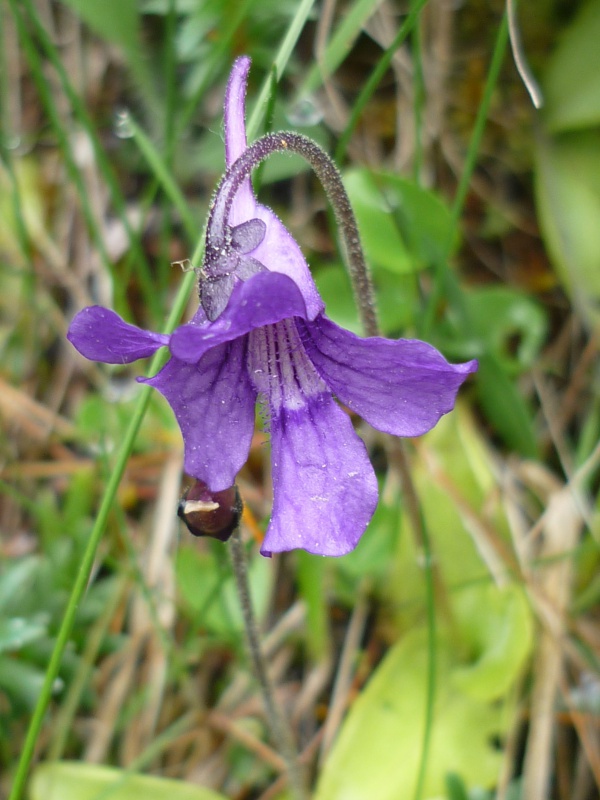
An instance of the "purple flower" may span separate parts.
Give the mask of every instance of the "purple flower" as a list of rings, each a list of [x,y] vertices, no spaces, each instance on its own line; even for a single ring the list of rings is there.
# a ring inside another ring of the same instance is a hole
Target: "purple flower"
[[[264,555],[299,548],[321,555],[340,556],[354,549],[377,505],[378,485],[364,444],[354,431],[349,415],[335,402],[334,397],[379,430],[405,438],[423,434],[453,407],[459,386],[478,367],[475,361],[451,366],[433,346],[416,340],[363,339],[337,326],[324,315],[324,306],[298,245],[272,211],[256,202],[249,179],[245,179],[227,210],[225,227],[208,224],[205,261],[200,282],[201,305],[191,322],[176,329],[171,336],[144,331],[123,321],[115,312],[99,307],[86,308],[74,318],[67,336],[80,353],[92,360],[124,364],[149,355],[167,344],[172,357],[155,377],[144,380],[162,393],[174,411],[185,442],[185,470],[216,493],[231,486],[248,455],[253,432],[256,400],[261,399],[270,433],[274,498],[272,514],[261,551]],[[232,69],[225,100],[225,144],[228,169],[246,150],[245,93],[250,60],[240,57]]]

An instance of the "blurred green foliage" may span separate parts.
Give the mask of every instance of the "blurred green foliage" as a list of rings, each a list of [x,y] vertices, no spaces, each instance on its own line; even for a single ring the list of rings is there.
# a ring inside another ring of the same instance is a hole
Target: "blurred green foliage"
[[[233,58],[242,51],[253,55],[248,108],[262,96],[271,116],[256,127],[301,127],[331,152],[337,134],[322,111],[319,88],[340,67],[344,100],[380,54],[362,28],[379,4],[372,0],[350,2],[327,34],[319,64],[307,55],[321,7],[314,5],[305,39],[290,54],[282,42],[304,21],[294,0],[243,0],[234,7],[226,0],[109,0],[103,3],[61,0],[84,26],[85,35],[110,43],[120,53],[105,81],[107,100],[87,96],[80,80],[95,62],[81,60],[81,75],[64,67],[62,44],[32,0],[10,0],[26,83],[39,115],[21,154],[4,100],[0,208],[0,286],[2,378],[52,400],[53,383],[73,376],[73,395],[63,403],[76,433],[55,438],[35,457],[45,462],[69,453],[83,463],[63,481],[21,479],[1,485],[35,535],[34,553],[8,559],[0,568],[0,765],[14,773],[25,725],[36,705],[64,612],[92,527],[100,494],[138,407],[139,388],[128,369],[84,373],[64,359],[63,323],[84,297],[113,292],[117,308],[132,319],[162,326],[181,278],[170,262],[197,248],[211,190],[223,164],[220,109],[222,89]],[[390,337],[425,335],[451,359],[479,358],[480,368],[455,413],[408,451],[431,551],[412,531],[403,496],[380,443],[364,435],[375,459],[383,498],[357,550],[336,562],[301,553],[284,560],[281,574],[256,553],[251,558],[250,579],[258,617],[267,624],[290,598],[302,600],[306,625],[294,638],[293,681],[303,680],[342,648],[331,621],[352,615],[358,596],[373,603],[369,630],[381,660],[360,645],[355,655],[359,674],[366,677],[317,779],[318,800],[336,800],[359,787],[360,796],[411,800],[423,775],[422,798],[446,796],[451,800],[490,800],[503,755],[502,743],[515,714],[517,688],[535,644],[533,616],[514,564],[496,551],[512,553],[507,512],[499,492],[498,451],[555,471],[530,375],[543,362],[557,311],[526,283],[493,281],[484,269],[468,280],[459,272],[474,234],[457,215],[446,180],[435,186],[393,171],[384,153],[378,160],[358,157],[343,172],[373,273],[382,331]],[[573,14],[543,72],[545,107],[518,156],[533,176],[543,241],[579,318],[594,331],[598,326],[600,243],[600,0],[587,0]],[[229,566],[219,545],[197,548],[187,541],[173,557],[178,628],[165,637],[154,614],[153,631],[169,663],[167,684],[176,714],[195,694],[195,674],[206,654],[227,652],[213,695],[245,666],[240,614]],[[101,624],[120,576],[152,606],[156,599],[138,567],[153,505],[133,490],[133,499],[117,498],[97,573],[78,609],[52,697],[64,709],[67,690],[79,677],[83,686],[73,714],[101,704],[89,679],[96,659],[119,650],[128,631],[101,632],[90,664],[82,663],[92,626]],[[31,800],[137,796],[216,799],[222,795],[187,784],[77,763],[41,763],[31,783]],[[361,332],[348,279],[320,222],[296,214],[308,232],[308,256],[330,317],[351,330]],[[81,260],[98,253],[103,286],[77,274],[39,271],[53,253],[55,229],[69,228],[58,212],[69,203],[67,221],[84,218],[87,240],[65,255]],[[573,614],[585,614],[599,600],[596,500],[591,524],[575,557]],[[75,156],[81,133],[89,140],[109,217],[125,243],[114,263],[105,247],[106,235]],[[179,447],[176,425],[162,399],[151,402],[133,451],[142,456]],[[290,179],[305,169],[292,159],[277,159],[259,174],[261,198],[285,218],[293,198]],[[570,432],[576,465],[589,456],[600,436],[600,407],[596,399],[582,410]],[[246,751],[236,744],[231,759],[233,777],[261,783],[270,770],[254,774]],[[490,208],[478,237],[501,235],[511,228],[502,209]],[[449,101],[452,121],[483,88],[475,80]],[[127,726],[146,699],[146,687],[137,687],[121,711],[119,726]],[[422,76],[423,24],[402,53]],[[412,100],[417,152],[423,153],[423,85]],[[386,130],[389,95],[372,106],[365,123]],[[69,730],[69,753],[83,751],[79,732]],[[498,138],[484,149],[482,163],[488,166]],[[520,797],[520,779],[513,780],[506,798]],[[487,56],[493,27],[477,43]],[[549,3],[535,11],[551,28]],[[485,71],[487,63],[473,56],[468,69]],[[469,30],[470,7],[458,18]],[[301,188],[314,189],[304,170]],[[428,734],[427,764],[421,764]],[[528,495],[524,512],[536,505]]]

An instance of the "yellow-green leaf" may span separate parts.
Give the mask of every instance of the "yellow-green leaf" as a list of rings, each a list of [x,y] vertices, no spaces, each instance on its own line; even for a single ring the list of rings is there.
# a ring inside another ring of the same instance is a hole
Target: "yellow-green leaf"
[[[77,762],[55,762],[39,765],[34,772],[30,785],[30,800],[101,800],[143,800],[227,800],[223,795],[206,788],[175,780],[137,774],[131,774],[124,770]]]

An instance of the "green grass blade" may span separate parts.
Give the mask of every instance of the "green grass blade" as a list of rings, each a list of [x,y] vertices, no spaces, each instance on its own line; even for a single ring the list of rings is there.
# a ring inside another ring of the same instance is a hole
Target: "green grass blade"
[[[97,163],[103,178],[109,190],[111,199],[126,231],[132,251],[132,255],[139,267],[139,278],[154,318],[158,318],[159,313],[158,303],[160,299],[152,288],[150,267],[140,243],[140,237],[132,228],[128,218],[125,199],[120,189],[117,179],[98,136],[93,123],[81,99],[73,87],[55,46],[45,27],[40,21],[31,0],[23,0],[23,5],[27,12],[37,38],[46,56],[58,75],[62,88],[70,103],[76,118],[89,136]]]
[[[257,135],[260,124],[266,112],[269,103],[272,75],[274,71],[276,83],[280,80],[288,61],[307,20],[315,0],[302,0],[295,15],[274,59],[272,69],[266,77],[253,110],[247,122],[247,134],[250,141]]]
[[[451,210],[451,223],[445,249],[447,254],[451,253],[452,244],[456,236],[460,218],[468,191],[469,186],[476,164],[478,154],[486,124],[493,93],[498,80],[508,40],[508,25],[506,12],[499,27],[481,102],[479,106],[463,169]],[[466,323],[466,311],[456,276],[447,267],[447,258],[436,264],[436,279],[424,313],[419,335],[426,339],[434,324],[436,313],[443,298],[447,297]]]
[[[452,215],[453,223],[450,233],[448,244],[449,251],[458,226],[459,219],[463,209],[470,181],[476,165],[477,157],[481,143],[491,103],[493,93],[497,83],[508,40],[508,20],[506,12],[502,19],[498,32],[481,102],[478,111],[473,131],[467,152],[464,169],[459,182],[452,208]]]
[[[414,94],[413,105],[415,136],[415,147],[413,167],[413,176],[416,184],[420,184],[423,164],[423,112],[425,101],[425,90],[423,64],[423,28],[418,23],[411,40],[413,59],[413,90]],[[411,7],[418,7],[419,1],[412,0]]]
[[[157,180],[179,213],[189,238],[193,241],[197,235],[198,225],[190,212],[185,198],[174,180],[167,164],[150,139],[129,114],[124,122]]]
[[[428,647],[427,670],[426,705],[424,717],[424,727],[418,776],[415,791],[414,800],[422,800],[424,791],[433,730],[436,688],[437,634],[433,564],[433,553],[431,545],[431,540],[424,515],[419,507],[424,563],[424,571],[427,617],[427,635]]]
[[[367,104],[390,65],[394,54],[404,41],[412,30],[422,9],[429,0],[417,0],[404,21],[394,39],[382,56],[354,103],[349,121],[339,140],[335,153],[335,159],[339,164],[344,158],[350,138]]]
[[[342,21],[327,45],[322,61],[314,65],[300,89],[299,95],[303,97],[315,91],[337,68],[347,55],[366,22],[383,0],[357,0],[356,4],[349,9],[344,16]]]
[[[37,740],[39,736],[63,655],[73,627],[77,608],[87,584],[97,549],[138,432],[149,404],[152,387],[143,385],[133,414],[117,456],[114,469],[107,484],[95,522],[70,596],[47,670],[45,678],[27,733],[8,800],[21,799]],[[297,39],[300,34],[314,0],[304,0],[297,13],[274,61],[279,75],[283,72]],[[184,276],[165,327],[166,334],[173,331],[183,312],[196,277],[193,271]],[[271,77],[270,72],[266,79],[260,96],[265,96],[265,103],[254,110],[252,127],[249,123],[250,136],[257,131],[261,121],[261,107],[267,107]],[[167,358],[166,351],[160,350],[152,360],[150,374],[155,374]],[[200,236],[191,259],[193,263],[200,263],[205,240]],[[162,159],[154,162],[155,169],[159,169]],[[154,157],[153,148],[148,150],[147,157]],[[143,135],[138,140],[138,144],[148,138]],[[9,0],[14,7],[15,0]],[[179,190],[174,186],[177,195]]]
[[[70,179],[77,189],[85,222],[91,238],[98,250],[104,267],[112,274],[112,269],[103,238],[93,213],[79,169],[72,156],[71,149],[71,144],[65,132],[63,120],[59,111],[56,106],[43,71],[41,60],[35,44],[30,35],[18,4],[15,0],[9,0],[17,25],[20,41],[42,104],[47,114],[60,147]]]

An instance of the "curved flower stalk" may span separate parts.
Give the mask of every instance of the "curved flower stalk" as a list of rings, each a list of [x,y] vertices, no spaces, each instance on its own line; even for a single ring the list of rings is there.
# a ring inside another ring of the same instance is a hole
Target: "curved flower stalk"
[[[248,174],[264,156],[264,152],[241,170],[239,164],[254,157],[252,148],[247,148],[245,129],[245,89],[250,60],[244,57],[235,61],[225,97],[225,139],[227,172],[213,201],[207,229],[205,258],[199,284],[201,305],[193,319],[169,336],[141,330],[107,309],[95,306],[80,311],[70,326],[68,337],[81,354],[92,360],[120,364],[148,356],[166,344],[172,358],[155,377],[145,380],[164,395],[176,415],[185,443],[185,470],[216,493],[231,486],[249,453],[257,398],[264,404],[270,434],[274,497],[272,515],[261,550],[264,555],[299,548],[321,555],[340,556],[354,549],[375,510],[378,494],[376,478],[363,442],[355,433],[350,418],[333,397],[381,431],[406,438],[423,434],[453,407],[460,384],[478,367],[475,361],[451,366],[433,346],[417,340],[390,340],[379,337],[361,338],[330,322],[299,246],[271,210],[256,201]]]

